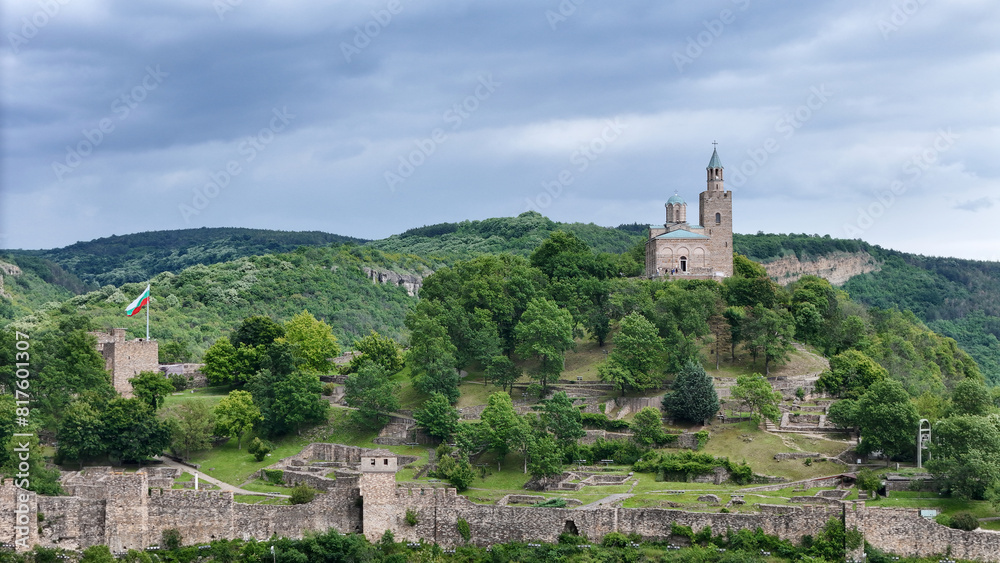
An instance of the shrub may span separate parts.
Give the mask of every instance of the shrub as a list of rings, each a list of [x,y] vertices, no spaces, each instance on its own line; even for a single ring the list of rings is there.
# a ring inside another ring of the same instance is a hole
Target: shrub
[[[710,433],[706,430],[701,430],[697,432],[696,431],[695,436],[697,440],[697,445],[696,449],[701,451],[708,442],[710,438]]]
[[[275,470],[263,469],[262,473],[265,480],[273,484],[279,485],[284,483],[283,478],[283,470]]]
[[[534,504],[533,507],[544,508],[565,508],[567,503],[565,499],[559,498],[551,498]]]
[[[180,530],[174,528],[163,529],[161,536],[161,546],[168,550],[176,550],[182,545],[182,536]]]
[[[407,508],[405,515],[405,521],[407,525],[411,526],[415,526],[418,522],[418,517],[416,512],[412,509]]]
[[[950,528],[953,527],[953,519],[948,515],[943,513],[935,516],[935,522],[939,524]]]
[[[263,461],[268,454],[273,450],[273,446],[268,442],[262,440],[258,437],[255,437],[248,447],[248,452],[253,455],[256,461]]]
[[[330,382],[323,385],[322,391],[322,395],[327,396],[332,396],[337,386],[335,383]]]
[[[671,522],[671,535],[674,536],[686,538],[693,543],[695,535],[691,527],[689,526],[677,524],[676,522]]]
[[[603,537],[601,545],[605,547],[626,547],[630,544],[628,538],[623,534],[618,532],[610,532]]]
[[[305,504],[312,501],[315,497],[317,491],[304,483],[301,483],[292,488],[289,501],[292,505]]]
[[[468,542],[471,538],[471,532],[469,524],[466,519],[460,518],[457,521],[457,531],[464,541]]]
[[[187,387],[188,379],[182,374],[175,374],[170,375],[168,379],[171,384],[176,392],[184,391]]]
[[[979,526],[978,518],[967,512],[961,512],[952,516],[952,521],[949,527],[961,530],[970,531],[977,529]]]
[[[798,387],[795,391],[795,395],[798,399],[803,400],[805,397],[805,391],[802,387]]]
[[[810,458],[805,458],[803,462],[805,466],[811,466],[812,464],[812,459]]]

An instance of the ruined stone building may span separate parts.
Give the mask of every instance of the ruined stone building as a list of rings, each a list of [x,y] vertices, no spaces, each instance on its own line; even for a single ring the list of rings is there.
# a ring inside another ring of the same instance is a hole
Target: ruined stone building
[[[126,340],[126,328],[113,328],[106,332],[100,331],[89,333],[97,337],[97,350],[104,357],[106,369],[111,373],[113,386],[123,397],[132,397],[132,387],[128,380],[136,376],[143,371],[159,372],[158,353],[158,345],[156,341],[139,338],[132,340]]]
[[[646,246],[645,273],[647,277],[678,276],[701,278],[721,278],[733,275],[732,240],[732,192],[724,190],[723,169],[717,150],[713,150],[707,169],[707,187],[699,196],[698,224],[690,223],[687,216],[687,202],[677,193],[666,202],[666,221],[663,226],[653,226],[649,228]]]

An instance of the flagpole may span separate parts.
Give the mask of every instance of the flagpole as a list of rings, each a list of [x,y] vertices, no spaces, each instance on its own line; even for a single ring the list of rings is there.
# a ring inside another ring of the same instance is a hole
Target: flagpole
[[[151,291],[148,297],[148,301],[146,305],[146,340],[149,341],[149,310],[151,303]],[[149,283],[148,286],[149,288]]]

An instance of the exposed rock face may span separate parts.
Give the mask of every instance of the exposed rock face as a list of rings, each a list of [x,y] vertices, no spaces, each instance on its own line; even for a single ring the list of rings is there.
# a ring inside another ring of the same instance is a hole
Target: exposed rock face
[[[0,296],[10,297],[5,293],[4,286],[4,275],[14,276],[18,276],[22,273],[19,267],[15,265],[0,261]]]
[[[392,284],[406,288],[407,292],[410,296],[416,296],[422,285],[424,275],[418,274],[401,273],[393,271],[384,271],[365,267],[363,270],[364,274],[375,283]]]
[[[851,253],[841,252],[836,252],[821,256],[815,259],[801,262],[794,255],[782,258],[763,264],[769,276],[780,284],[784,285],[795,281],[806,275],[813,275],[826,279],[836,286],[846,283],[852,276],[880,270],[880,266],[874,258],[866,252]]]

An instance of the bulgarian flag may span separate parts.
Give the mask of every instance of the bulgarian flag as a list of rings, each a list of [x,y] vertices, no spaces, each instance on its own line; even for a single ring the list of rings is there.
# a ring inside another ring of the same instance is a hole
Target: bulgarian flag
[[[138,297],[127,307],[126,312],[128,316],[133,316],[139,313],[144,306],[148,305],[150,298],[150,287],[149,284],[143,293]]]

